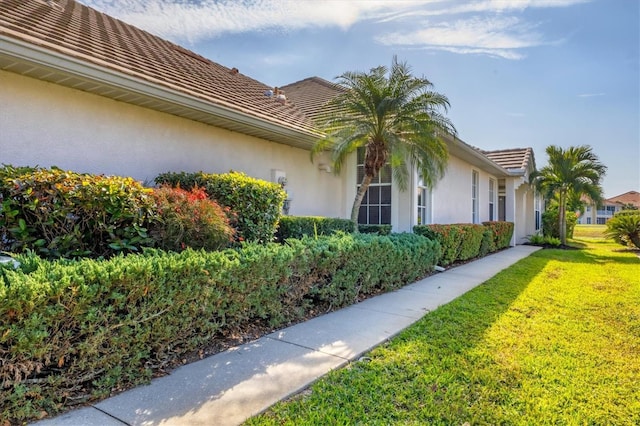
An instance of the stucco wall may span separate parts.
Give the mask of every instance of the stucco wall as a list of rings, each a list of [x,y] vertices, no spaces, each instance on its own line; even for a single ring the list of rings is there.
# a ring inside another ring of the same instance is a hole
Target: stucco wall
[[[495,186],[496,197],[495,202],[495,208],[497,208],[497,201],[498,183],[495,177],[456,157],[450,156],[448,167],[443,178],[437,183],[433,189],[432,223],[437,224],[460,223],[472,223],[472,170],[476,170],[479,174],[478,202],[479,210],[478,215],[479,223],[489,220],[489,179],[493,177],[496,181]],[[497,209],[494,217],[497,218]]]
[[[290,213],[297,215],[320,215],[332,217],[345,217],[345,205],[346,185],[341,178],[320,170],[310,160],[308,151],[252,137],[181,118],[7,72],[0,70],[0,163],[22,165],[56,166],[73,171],[131,176],[150,183],[157,174],[168,171],[202,171],[215,173],[226,172],[232,169],[260,179],[271,180],[274,168],[285,172],[293,201]],[[355,185],[353,176],[348,185]]]

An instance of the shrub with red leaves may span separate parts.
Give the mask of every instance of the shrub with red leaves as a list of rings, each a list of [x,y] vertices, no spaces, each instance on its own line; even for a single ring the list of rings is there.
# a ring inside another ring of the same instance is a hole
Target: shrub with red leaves
[[[160,220],[156,222],[151,230],[151,235],[155,240],[158,247],[166,250],[181,251],[188,247],[196,249],[218,250],[229,246],[234,240],[234,229],[230,223],[228,212],[208,197],[204,189],[196,187],[189,191],[178,188],[162,187],[155,190],[153,194],[157,205],[157,210]]]

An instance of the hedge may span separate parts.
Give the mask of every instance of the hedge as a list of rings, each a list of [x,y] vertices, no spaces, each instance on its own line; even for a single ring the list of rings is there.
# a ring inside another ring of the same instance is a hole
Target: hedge
[[[390,235],[392,231],[392,225],[370,225],[358,224],[358,231],[361,233],[365,233],[381,235]]]
[[[500,250],[509,247],[510,245],[514,230],[514,222],[498,221],[489,221],[487,222],[483,222],[484,226],[489,228],[493,231],[495,248],[496,250]]]
[[[292,240],[287,244],[245,244],[240,248],[214,252],[186,250],[178,254],[149,249],[140,255],[118,256],[108,260],[78,260],[46,261],[32,254],[16,256],[22,267],[16,270],[0,266],[0,352],[3,361],[0,365],[0,376],[3,397],[0,401],[0,423],[29,421],[43,415],[53,415],[71,406],[91,402],[143,382],[148,382],[154,374],[173,365],[187,354],[256,324],[279,327],[304,318],[315,312],[323,312],[353,303],[370,294],[392,290],[427,275],[433,268],[439,254],[439,243],[411,234],[387,236],[338,234],[333,236]]]
[[[418,225],[413,228],[415,234],[421,235],[439,242],[443,251],[438,265],[446,266],[458,261],[463,261],[478,257],[509,246],[513,229],[513,223],[507,222],[486,222],[482,225],[473,224],[427,225]]]
[[[275,239],[282,242],[290,238],[301,238],[305,236],[309,236],[330,235],[338,231],[349,233],[354,232],[354,224],[350,219],[330,218],[315,216],[282,216],[279,221]]]
[[[191,173],[183,172],[177,173],[169,172],[158,175],[155,179],[156,184],[182,188],[189,190],[197,186],[203,188],[211,198],[224,207],[228,207],[235,215],[236,237],[240,240],[265,243],[273,240],[278,222],[286,195],[285,191],[277,184],[250,177],[242,173],[233,171],[223,174],[208,174],[201,172]]]
[[[153,241],[148,235],[148,226],[155,218],[155,203],[150,190],[131,178],[123,177],[85,174],[53,168],[49,169],[24,167],[16,168],[5,164],[0,170],[0,251],[20,252],[32,249],[42,256],[50,258],[62,257],[107,256],[120,252],[138,251],[143,247],[153,245]]]

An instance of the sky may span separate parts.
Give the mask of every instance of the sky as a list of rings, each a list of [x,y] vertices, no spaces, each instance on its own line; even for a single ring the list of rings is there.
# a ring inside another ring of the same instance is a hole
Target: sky
[[[367,71],[379,65],[389,66],[394,55],[410,65],[414,75],[428,78],[436,91],[447,96],[451,105],[447,115],[453,122],[461,139],[467,143],[485,150],[533,147],[538,168],[547,164],[546,147],[553,144],[563,147],[589,145],[608,169],[603,185],[605,196],[611,197],[633,190],[640,192],[640,0],[460,0],[392,1],[355,0],[79,0],[85,4],[187,48],[229,68],[236,67],[244,74],[271,86],[281,86],[316,75],[330,81],[347,71]]]

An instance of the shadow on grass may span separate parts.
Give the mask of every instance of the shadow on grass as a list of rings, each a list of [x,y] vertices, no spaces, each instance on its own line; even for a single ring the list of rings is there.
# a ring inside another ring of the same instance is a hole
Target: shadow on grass
[[[474,347],[483,337],[485,332],[494,322],[498,318],[508,310],[511,305],[528,286],[538,274],[542,272],[549,261],[555,258],[553,251],[564,252],[563,250],[540,250],[491,278],[479,286],[448,304],[427,315],[415,325],[398,336],[398,341],[414,338],[417,335],[429,335],[434,342],[442,338],[449,339],[454,335],[459,349],[468,349]]]
[[[610,241],[604,240],[583,242],[578,239],[570,240],[570,245],[578,250],[549,249],[540,250],[539,255],[548,259],[566,262],[575,263],[594,264],[594,265],[611,263],[630,264],[638,264],[640,260],[636,257],[628,256],[629,253],[634,253],[634,250],[613,245]],[[591,250],[586,250],[590,246],[607,250],[607,254],[599,253],[595,253]],[[620,247],[619,249],[611,247]]]

